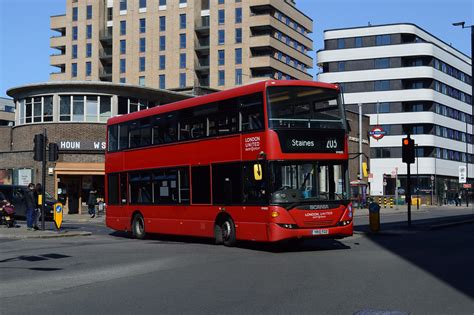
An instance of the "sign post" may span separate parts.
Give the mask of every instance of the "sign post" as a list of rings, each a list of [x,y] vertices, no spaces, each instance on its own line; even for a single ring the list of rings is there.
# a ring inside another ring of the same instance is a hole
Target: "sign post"
[[[63,208],[61,203],[57,203],[55,204],[54,205],[54,221],[57,229],[59,230],[61,226],[63,218]]]

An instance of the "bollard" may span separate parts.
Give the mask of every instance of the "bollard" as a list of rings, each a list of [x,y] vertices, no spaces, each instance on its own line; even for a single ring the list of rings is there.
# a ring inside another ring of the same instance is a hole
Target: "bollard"
[[[387,199],[384,195],[384,208],[387,208]]]
[[[374,202],[372,202],[369,206],[369,221],[370,231],[373,233],[377,233],[380,229],[380,207],[378,203]]]
[[[390,208],[393,208],[393,197],[390,197]]]

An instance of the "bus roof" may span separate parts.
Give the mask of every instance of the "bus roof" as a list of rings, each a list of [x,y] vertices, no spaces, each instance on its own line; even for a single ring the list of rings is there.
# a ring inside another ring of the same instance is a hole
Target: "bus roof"
[[[339,85],[313,81],[291,80],[267,80],[234,88],[210,94],[176,102],[154,107],[149,109],[124,115],[113,117],[107,120],[107,125],[111,125],[156,115],[163,113],[174,111],[192,107],[203,104],[216,102],[222,100],[239,96],[251,94],[264,91],[266,87],[273,86],[312,86],[339,90]]]

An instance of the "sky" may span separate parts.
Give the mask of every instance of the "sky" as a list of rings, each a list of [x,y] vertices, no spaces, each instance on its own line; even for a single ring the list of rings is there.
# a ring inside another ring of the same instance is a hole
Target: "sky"
[[[469,56],[471,55],[470,30],[452,26],[451,22],[466,21],[466,25],[472,25],[474,21],[474,0],[296,0],[297,7],[313,20],[313,32],[311,36],[314,41],[314,51],[310,53],[316,63],[315,53],[323,47],[323,31],[329,29],[366,26],[369,22],[373,25],[396,23],[414,23]],[[49,65],[49,55],[55,51],[49,47],[49,38],[54,32],[49,29],[51,15],[65,14],[66,0],[0,0],[0,97],[6,97],[6,89],[26,84],[47,81],[50,73],[56,70]],[[319,71],[316,66],[310,72],[313,76]]]

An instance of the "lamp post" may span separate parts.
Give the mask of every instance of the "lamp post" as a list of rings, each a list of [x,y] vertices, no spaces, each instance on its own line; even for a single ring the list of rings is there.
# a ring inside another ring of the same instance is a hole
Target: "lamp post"
[[[465,28],[471,28],[471,86],[472,90],[471,95],[471,126],[474,127],[474,121],[473,112],[472,105],[473,107],[474,89],[474,83],[472,79],[474,76],[474,65],[473,61],[474,49],[474,25],[470,25],[466,26],[464,21],[460,22],[452,23],[453,26],[460,26],[464,29]],[[468,170],[469,160],[468,156],[469,154],[468,147],[469,143],[468,138],[468,120],[466,117],[466,175],[466,181],[469,182],[469,175]],[[467,187],[465,192],[466,202],[466,206],[469,207],[469,192]]]

